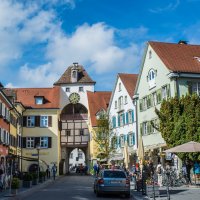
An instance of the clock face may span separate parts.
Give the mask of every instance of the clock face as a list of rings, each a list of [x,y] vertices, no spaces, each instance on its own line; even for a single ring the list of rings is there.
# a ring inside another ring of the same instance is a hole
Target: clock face
[[[80,95],[76,93],[72,93],[71,95],[70,93],[69,99],[72,104],[75,104],[79,102],[80,100]]]

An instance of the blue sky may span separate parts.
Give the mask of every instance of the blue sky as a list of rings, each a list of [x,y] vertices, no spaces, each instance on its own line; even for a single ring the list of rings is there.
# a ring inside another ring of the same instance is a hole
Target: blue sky
[[[187,40],[189,44],[200,44],[200,16],[199,12],[200,0],[103,0],[0,0],[0,66],[1,82],[7,87],[51,87],[53,84],[73,62],[77,62],[85,67],[89,74],[96,82],[96,90],[112,90],[114,86],[117,73],[138,73],[146,41],[178,42],[180,40]]]

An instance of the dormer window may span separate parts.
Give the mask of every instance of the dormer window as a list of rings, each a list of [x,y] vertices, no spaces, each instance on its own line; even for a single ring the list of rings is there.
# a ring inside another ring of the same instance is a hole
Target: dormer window
[[[150,69],[147,77],[147,81],[149,84],[149,89],[151,89],[155,87],[156,85],[156,70],[152,69]]]
[[[75,78],[76,78],[76,71],[73,71],[72,73],[72,77]]]
[[[35,97],[35,104],[40,105],[42,105],[44,102],[44,97]]]

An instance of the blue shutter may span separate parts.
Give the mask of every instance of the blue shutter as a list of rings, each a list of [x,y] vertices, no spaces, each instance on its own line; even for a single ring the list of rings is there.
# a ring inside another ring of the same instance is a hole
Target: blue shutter
[[[128,112],[126,112],[126,124],[128,124]]]
[[[120,127],[120,116],[118,114],[118,127]]]
[[[132,111],[132,122],[134,122],[134,111],[132,109],[131,113]]]
[[[114,126],[116,129],[116,117],[114,117]]]
[[[125,133],[124,138],[124,145],[125,143],[125,142],[127,139],[126,135],[127,136]]]
[[[135,133],[133,133],[133,145],[135,145]]]
[[[115,127],[115,122],[114,121],[115,117],[112,117],[112,125],[114,129]]]
[[[129,134],[127,134],[127,143],[129,147]]]
[[[125,125],[125,113],[122,114],[123,118],[123,125]]]

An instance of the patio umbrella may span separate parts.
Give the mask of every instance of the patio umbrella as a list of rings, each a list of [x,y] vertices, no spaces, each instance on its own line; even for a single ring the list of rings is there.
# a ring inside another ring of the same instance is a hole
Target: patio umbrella
[[[138,148],[138,154],[139,160],[143,160],[144,158],[144,148],[143,143],[142,136],[140,136]]]
[[[125,167],[128,168],[129,159],[128,146],[128,145],[126,140],[124,147],[123,155]]]
[[[169,153],[169,152],[174,153],[183,152],[187,153],[185,152],[200,152],[200,143],[192,141],[190,141],[190,142],[182,144],[183,145],[179,145],[175,147],[165,150],[164,152]]]

